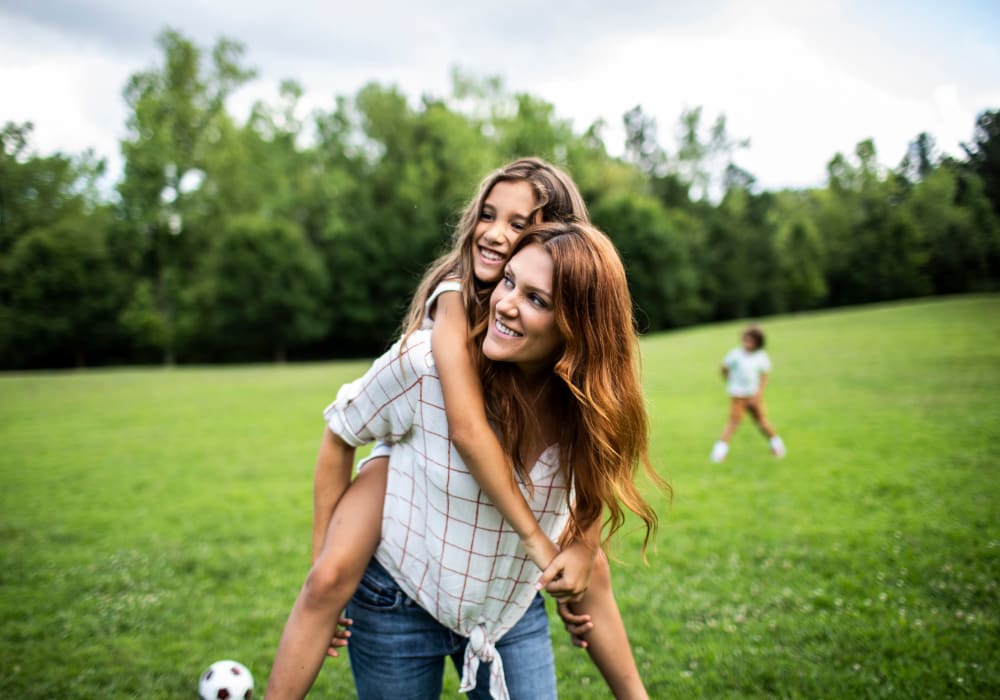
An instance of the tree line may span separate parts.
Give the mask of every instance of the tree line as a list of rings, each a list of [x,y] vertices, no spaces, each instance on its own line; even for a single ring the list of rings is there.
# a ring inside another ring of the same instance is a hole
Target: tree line
[[[825,187],[761,192],[752,175],[735,164],[745,142],[729,135],[724,116],[707,125],[699,107],[682,112],[671,148],[661,143],[657,122],[637,107],[623,116],[627,144],[622,157],[608,155],[601,121],[578,133],[548,102],[529,94],[508,92],[498,78],[478,79],[456,72],[448,98],[423,96],[416,105],[396,87],[370,83],[352,96],[337,96],[331,109],[301,117],[302,88],[289,79],[274,102],[258,102],[244,120],[233,117],[226,100],[255,74],[244,65],[244,46],[224,38],[207,51],[169,29],[159,36],[163,63],[132,75],[123,91],[129,110],[122,150],[124,169],[111,194],[99,185],[106,165],[91,154],[39,156],[31,149],[31,124],[6,123],[0,136],[0,369],[130,363],[252,361],[371,355],[390,342],[425,266],[446,247],[458,214],[485,173],[519,155],[537,155],[567,168],[582,189],[595,223],[613,238],[626,263],[640,327],[645,333],[703,322],[926,295],[996,290],[1000,284],[1000,110],[980,113],[961,159],[939,155],[928,134],[917,135],[897,168],[882,168],[871,140],[829,160]]]

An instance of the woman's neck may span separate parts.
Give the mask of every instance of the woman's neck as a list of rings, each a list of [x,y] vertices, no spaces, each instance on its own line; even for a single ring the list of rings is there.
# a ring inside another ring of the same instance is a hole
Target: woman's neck
[[[520,459],[530,470],[544,451],[558,440],[557,420],[552,400],[554,384],[551,371],[524,381],[521,388],[530,407],[529,423],[523,427],[525,431],[520,442]]]
[[[534,414],[534,424],[537,429],[537,439],[546,445],[550,444],[554,438],[555,430],[555,414],[553,402],[553,394],[555,386],[551,369],[530,378],[526,378],[523,387],[524,393]]]
[[[551,392],[551,383],[552,373],[551,369],[545,370],[526,371],[522,367],[522,375],[521,384],[525,394],[536,409],[543,409],[548,399]]]

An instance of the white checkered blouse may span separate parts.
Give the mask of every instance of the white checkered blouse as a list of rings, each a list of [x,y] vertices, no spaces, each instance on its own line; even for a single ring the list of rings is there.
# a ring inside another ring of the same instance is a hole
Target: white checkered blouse
[[[362,378],[343,386],[324,414],[331,431],[355,447],[377,439],[392,442],[382,526],[382,538],[375,557],[389,571],[404,592],[447,627],[469,638],[462,688],[473,688],[479,660],[492,661],[491,692],[497,698],[506,697],[502,663],[493,646],[522,616],[537,593],[535,584],[541,572],[529,561],[518,536],[476,484],[450,440],[441,387],[434,365],[429,330],[418,330],[380,357]],[[558,538],[569,516],[566,485],[558,468],[558,446],[549,446],[531,470],[533,492],[522,489],[544,532],[553,540]]]

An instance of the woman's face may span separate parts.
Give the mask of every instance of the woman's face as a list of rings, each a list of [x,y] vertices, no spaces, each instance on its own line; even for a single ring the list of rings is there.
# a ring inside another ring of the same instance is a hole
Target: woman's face
[[[535,205],[534,191],[526,180],[496,182],[484,202],[473,235],[473,272],[479,282],[490,284],[496,283],[501,277],[506,263],[513,247],[528,225]]]
[[[491,360],[515,363],[524,371],[530,372],[551,367],[557,353],[563,345],[563,339],[557,327],[553,296],[553,262],[551,256],[541,245],[532,244],[523,248],[508,261],[503,277],[491,296],[490,307],[490,325],[483,344],[483,353]]]

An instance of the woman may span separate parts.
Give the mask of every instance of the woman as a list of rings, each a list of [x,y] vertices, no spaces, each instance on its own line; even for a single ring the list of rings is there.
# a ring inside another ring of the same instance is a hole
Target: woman
[[[537,576],[518,538],[472,478],[450,440],[427,331],[416,331],[399,342],[360,379],[344,387],[325,413],[329,425],[317,467],[314,539],[322,540],[339,486],[350,472],[354,446],[379,438],[393,441],[382,522],[382,542],[347,612],[354,621],[350,650],[358,697],[439,697],[444,657],[451,656],[462,669],[462,688],[478,698],[487,684],[493,697],[555,697],[555,678],[545,610],[535,586]],[[650,468],[646,452],[648,428],[637,375],[637,349],[625,276],[615,248],[604,235],[584,223],[537,225],[521,238],[493,295],[489,319],[476,332],[488,414],[514,464],[515,475],[544,533],[569,548],[587,548],[588,537],[598,530],[603,508],[609,509],[609,536],[622,525],[625,506],[645,521],[649,539],[657,518],[633,484],[639,462]],[[564,578],[586,578],[590,572],[567,569]]]
[[[586,206],[575,183],[565,171],[538,158],[519,158],[488,174],[466,206],[454,232],[451,249],[429,266],[411,304],[402,335],[430,327],[433,359],[441,385],[451,442],[469,471],[511,528],[517,531],[527,554],[541,571],[540,581],[560,603],[558,608],[577,646],[585,646],[617,700],[648,700],[612,591],[609,567],[603,553],[593,557],[597,544],[566,548],[561,556],[558,547],[542,531],[514,477],[506,454],[487,418],[481,380],[477,368],[480,349],[472,347],[472,330],[487,319],[490,299],[516,243],[531,222],[574,221],[590,222]],[[325,492],[337,509],[321,518],[332,527],[315,538],[307,596],[299,596],[286,623],[266,686],[268,700],[303,700],[327,655],[338,657],[350,633],[336,630],[336,622],[356,589],[379,544],[385,481],[390,445],[376,445],[363,464],[363,474],[348,487],[346,482]],[[581,576],[565,575],[574,565]],[[592,535],[599,540],[599,522]],[[586,587],[586,602],[578,601]]]

